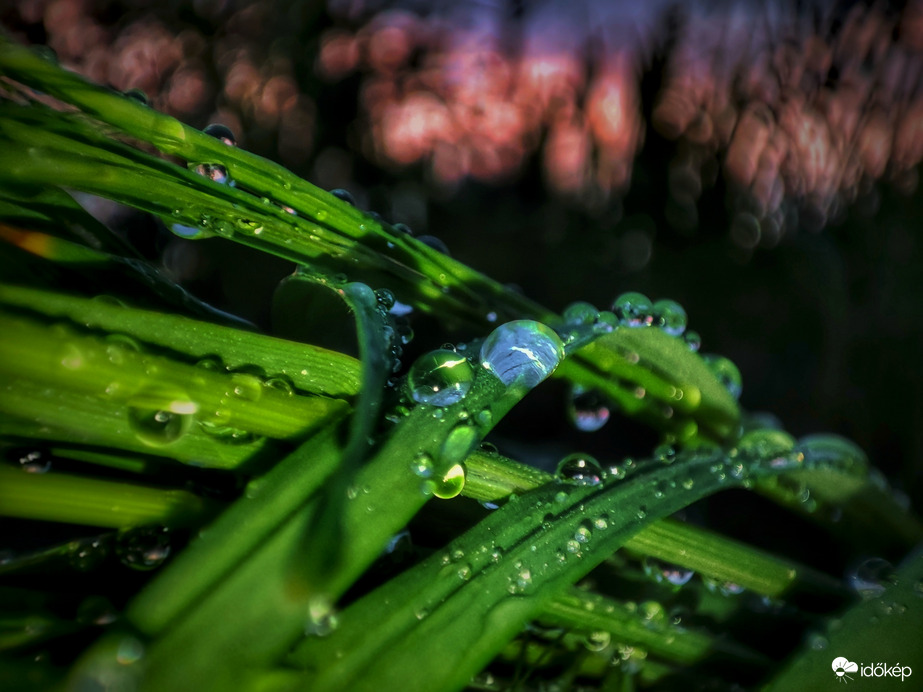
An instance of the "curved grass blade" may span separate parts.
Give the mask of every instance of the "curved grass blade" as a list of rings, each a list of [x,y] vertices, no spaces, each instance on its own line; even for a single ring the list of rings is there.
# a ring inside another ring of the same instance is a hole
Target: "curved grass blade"
[[[0,284],[0,304],[27,310],[52,319],[64,318],[91,329],[127,335],[140,342],[178,353],[195,361],[205,358],[219,358],[223,365],[231,370],[245,366],[260,368],[271,376],[282,376],[289,379],[295,388],[304,392],[337,398],[353,397],[359,390],[359,365],[355,359],[327,349],[195,320],[186,317],[137,308],[128,308],[103,301],[44,290]]]
[[[725,456],[719,451],[684,452],[673,466],[651,465],[646,472],[600,487],[545,486],[508,502],[442,551],[366,596],[342,613],[340,629],[326,639],[307,639],[289,661],[309,670],[304,683],[310,690],[381,689],[398,684],[405,690],[460,689],[530,620],[539,615],[560,590],[584,576],[644,526],[718,490],[742,484],[742,480],[723,474]],[[751,478],[774,475],[798,468],[799,460],[789,459],[782,463],[755,463],[747,470]],[[850,458],[825,462],[826,467],[849,469]],[[676,492],[655,494],[656,488],[674,482]]]

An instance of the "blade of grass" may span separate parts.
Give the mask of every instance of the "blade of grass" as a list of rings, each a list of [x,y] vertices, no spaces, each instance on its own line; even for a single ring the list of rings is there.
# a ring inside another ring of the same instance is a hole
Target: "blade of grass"
[[[32,474],[0,464],[0,515],[28,519],[37,519],[111,528],[118,528],[156,523],[172,526],[186,526],[201,521],[214,511],[214,506],[201,498],[184,490],[166,490],[122,482],[110,481],[53,472],[45,474]]]
[[[341,627],[325,639],[308,638],[297,648],[290,661],[309,670],[304,682],[311,690],[342,689],[380,689],[399,684],[406,690],[460,688],[479,670],[530,620],[539,615],[562,588],[582,577],[646,525],[714,491],[742,484],[742,480],[724,474],[724,455],[719,451],[686,452],[671,466],[651,465],[647,471],[601,487],[545,486],[508,502],[447,548],[356,602],[341,614]],[[779,464],[751,464],[750,477],[770,476],[797,468],[800,461],[791,459]],[[655,494],[656,487],[675,482],[676,492]],[[825,465],[847,469],[851,461],[845,458]]]

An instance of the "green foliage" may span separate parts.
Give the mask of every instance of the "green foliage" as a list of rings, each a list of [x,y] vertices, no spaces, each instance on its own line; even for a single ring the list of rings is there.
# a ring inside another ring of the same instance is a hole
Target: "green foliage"
[[[5,281],[0,286],[0,446],[36,471],[40,453],[71,462],[74,472],[28,473],[0,466],[0,516],[122,529],[112,540],[128,564],[158,565],[151,527],[194,530],[190,542],[131,597],[121,616],[67,668],[27,659],[38,644],[81,631],[82,624],[55,610],[44,590],[0,588],[4,683],[41,688],[51,680],[147,689],[441,689],[522,687],[535,683],[669,686],[669,678],[715,657],[755,669],[764,680],[773,672],[759,653],[722,636],[722,627],[741,607],[725,594],[742,590],[776,600],[814,592],[842,604],[850,597],[838,578],[669,516],[718,491],[742,488],[803,511],[806,497],[861,522],[871,517],[907,549],[923,537],[923,529],[876,479],[860,449],[832,435],[795,439],[740,412],[732,364],[700,358],[670,324],[633,327],[624,316],[581,305],[560,316],[284,170],[106,89],[92,85],[4,39],[0,41],[0,230]],[[220,237],[295,262],[298,270],[280,286],[275,309],[282,318],[303,311],[306,299],[344,306],[354,318],[359,357],[258,332],[240,320],[210,308],[161,276],[75,203],[65,189],[96,194],[155,215],[181,237]],[[550,376],[596,392],[665,442],[645,460],[580,460],[552,475],[500,455],[481,441],[533,388]],[[390,311],[395,299],[451,328],[464,323],[481,337],[421,363],[419,381],[391,380],[403,336]],[[380,558],[399,533],[441,501],[452,518],[433,545],[391,572]],[[45,566],[84,547],[78,541],[69,548],[0,561],[0,576]],[[664,609],[680,590],[697,591],[700,622],[690,627]],[[216,499],[180,480],[230,473],[239,486]],[[809,655],[795,659],[776,684],[798,686],[815,674]],[[694,586],[663,576],[692,569],[703,579]],[[919,598],[905,608],[902,622],[920,622]],[[91,297],[104,275],[110,296]],[[655,573],[653,582],[639,573],[639,559]],[[469,500],[501,505],[487,513]],[[627,593],[655,594],[639,605]]]

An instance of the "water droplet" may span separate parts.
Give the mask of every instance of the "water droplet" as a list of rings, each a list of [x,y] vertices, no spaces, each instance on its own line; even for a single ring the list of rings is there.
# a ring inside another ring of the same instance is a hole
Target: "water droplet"
[[[744,459],[761,460],[771,460],[788,455],[796,444],[793,437],[784,431],[764,428],[750,431],[743,435],[737,445],[738,452]]]
[[[485,340],[481,347],[480,356],[482,365],[503,382],[507,386],[519,385],[531,389],[537,385],[551,374],[564,356],[564,348],[560,339],[554,331],[542,323],[526,320],[520,320],[507,323],[496,328]]]
[[[678,336],[682,335],[686,328],[687,322],[687,315],[684,309],[680,304],[673,300],[667,299],[662,299],[655,302],[652,307],[652,324],[659,327],[665,332],[674,336]]]
[[[618,296],[612,304],[612,311],[618,319],[620,325],[634,328],[647,326],[651,323],[653,306],[649,298],[640,292],[627,292]]]
[[[143,658],[145,651],[144,645],[137,637],[125,636],[120,639],[116,652],[116,661],[122,665],[131,665],[137,663]]]
[[[181,438],[188,430],[191,420],[191,416],[164,410],[157,410],[130,406],[127,411],[129,424],[138,439],[145,445],[159,447],[171,444]]]
[[[436,406],[448,406],[461,400],[470,390],[474,377],[474,371],[467,359],[454,351],[443,349],[438,349],[422,355],[413,363],[408,374],[407,385],[411,396],[416,402]]]
[[[683,339],[690,351],[697,353],[701,346],[701,337],[698,332],[690,330],[683,334]]]
[[[203,133],[218,139],[229,146],[236,146],[236,138],[232,130],[228,127],[219,123],[213,123],[204,128]]]
[[[414,234],[411,228],[407,225],[403,223],[398,222],[393,224],[393,228],[400,233],[407,235],[412,237]]]
[[[669,444],[662,444],[655,448],[653,454],[653,458],[667,465],[671,464],[675,461],[677,453],[675,448]]]
[[[583,301],[579,301],[571,304],[565,309],[562,316],[566,325],[571,326],[590,326],[594,324],[600,312],[591,304]]]
[[[732,581],[724,581],[705,576],[702,581],[707,589],[712,592],[724,596],[735,596],[743,593],[744,587]]]
[[[330,194],[348,204],[355,207],[356,203],[354,196],[348,190],[338,188],[330,190]]]
[[[103,596],[97,595],[92,595],[82,600],[77,608],[76,615],[76,621],[82,624],[105,626],[117,621],[118,616],[118,611],[109,599]]]
[[[571,422],[578,430],[585,432],[593,432],[602,428],[608,421],[610,417],[610,409],[607,400],[599,392],[574,384],[571,389],[570,398],[568,409],[568,415]]]
[[[646,574],[654,581],[660,584],[668,584],[678,588],[689,582],[694,575],[693,571],[674,564],[662,561],[652,557],[646,556],[643,561],[643,567]]]
[[[308,615],[305,626],[305,636],[311,636],[324,637],[329,635],[338,627],[339,623],[338,617],[330,601],[326,598],[322,596],[318,596],[311,599],[308,606]]]
[[[656,601],[646,601],[638,604],[638,614],[642,617],[645,622],[645,626],[651,629],[661,629],[666,625],[667,619],[667,614],[662,604]]]
[[[101,536],[96,538],[72,541],[67,546],[67,555],[70,566],[79,571],[88,571],[98,566],[109,553],[109,541]]]
[[[592,531],[588,526],[582,525],[576,529],[573,539],[579,543],[584,544],[588,543],[592,537]]]
[[[135,87],[136,88],[131,88],[122,92],[124,96],[137,102],[145,106],[149,106],[149,100],[147,94],[142,89]]]
[[[557,466],[556,474],[561,481],[576,485],[594,486],[601,483],[603,476],[603,468],[596,459],[589,455],[578,453],[574,453],[564,457]]]
[[[447,256],[451,256],[448,246],[438,237],[430,235],[421,235],[416,239],[421,243]]]
[[[433,478],[424,482],[424,494],[431,494],[440,499],[450,499],[459,495],[462,491],[464,487],[466,479],[466,474],[464,466],[460,463],[456,463],[451,466],[440,478]]]
[[[240,399],[254,402],[259,400],[262,395],[263,385],[261,379],[253,375],[240,372],[236,372],[231,375],[230,381],[231,385],[228,394]]]
[[[477,428],[464,422],[455,426],[448,434],[442,445],[439,461],[443,468],[451,467],[464,461],[467,457],[477,446],[479,442],[479,436]]]
[[[740,372],[736,365],[729,359],[720,355],[708,354],[701,356],[711,372],[728,391],[735,400],[739,400],[742,390],[742,380]]]
[[[265,387],[282,393],[287,396],[294,396],[294,386],[291,380],[287,377],[283,375],[279,375],[267,379],[264,383]]]
[[[590,651],[595,652],[599,652],[607,648],[611,641],[611,635],[608,631],[602,630],[598,630],[586,634],[583,641],[584,646]]]
[[[170,537],[167,529],[160,527],[143,527],[124,530],[117,537],[115,551],[123,564],[136,570],[145,571],[152,570],[163,564],[171,553]]]
[[[196,173],[220,184],[227,184],[229,180],[228,174],[226,169],[223,165],[215,163],[200,163],[195,165],[194,169]]]
[[[52,456],[48,451],[41,448],[20,449],[7,450],[6,456],[9,460],[20,467],[24,472],[35,474],[42,474],[48,472],[52,466]]]
[[[428,479],[432,477],[434,470],[434,463],[432,457],[423,451],[415,456],[411,464],[411,469],[415,475],[424,479]]]
[[[848,575],[848,581],[852,589],[856,591],[864,600],[880,596],[884,593],[887,587],[896,583],[896,579],[892,565],[887,561],[878,557],[867,559],[854,568]]]

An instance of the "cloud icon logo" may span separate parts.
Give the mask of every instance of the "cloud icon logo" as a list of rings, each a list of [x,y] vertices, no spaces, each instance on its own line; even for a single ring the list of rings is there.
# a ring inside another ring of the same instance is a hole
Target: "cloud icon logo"
[[[839,682],[846,682],[853,679],[846,673],[854,673],[858,672],[858,666],[856,663],[848,661],[845,657],[838,657],[832,661],[832,668]]]

